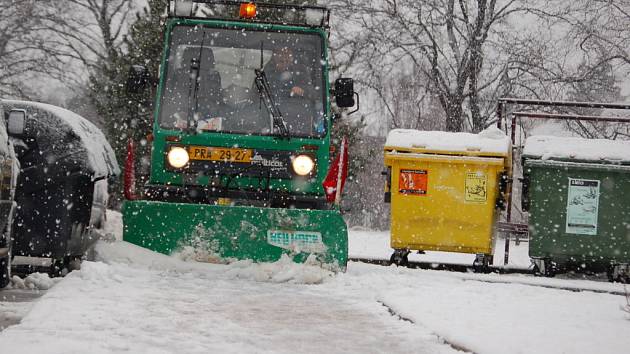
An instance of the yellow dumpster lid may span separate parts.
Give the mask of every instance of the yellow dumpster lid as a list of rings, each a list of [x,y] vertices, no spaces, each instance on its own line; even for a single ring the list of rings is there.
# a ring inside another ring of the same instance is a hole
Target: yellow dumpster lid
[[[407,129],[393,129],[388,135],[385,145],[385,151],[392,152],[435,153],[453,155],[480,156],[508,156],[510,149],[510,140],[503,131],[493,126],[477,134],[458,132],[428,131],[423,131]]]

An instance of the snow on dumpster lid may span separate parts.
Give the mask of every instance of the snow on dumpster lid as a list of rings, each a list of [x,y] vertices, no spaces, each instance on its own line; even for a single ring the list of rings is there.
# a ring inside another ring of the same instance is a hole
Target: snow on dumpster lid
[[[388,135],[385,146],[390,148],[417,149],[443,151],[466,152],[476,152],[505,154],[509,153],[510,141],[503,131],[493,126],[477,134],[470,133],[433,131],[422,131],[407,129],[393,129]]]
[[[630,141],[619,140],[593,139],[570,137],[542,136],[532,136],[526,139],[523,154],[525,156],[546,159],[568,159],[586,161],[595,161],[604,160],[618,162],[630,162]]]
[[[94,173],[93,178],[98,178],[121,174],[116,158],[115,154],[111,146],[100,129],[86,119],[75,113],[65,109],[52,105],[36,102],[28,101],[6,100],[1,100],[3,104],[20,107],[31,107],[49,112],[65,123],[81,140],[87,154],[88,163]],[[57,130],[62,127],[49,127],[52,129]]]

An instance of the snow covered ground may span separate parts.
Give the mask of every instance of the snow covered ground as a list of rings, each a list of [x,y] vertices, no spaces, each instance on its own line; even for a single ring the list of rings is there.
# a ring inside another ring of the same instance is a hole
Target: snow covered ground
[[[568,279],[543,279],[522,275],[471,274],[377,266],[350,262],[347,273],[335,275],[312,265],[296,265],[284,259],[272,264],[234,263],[230,265],[202,264],[160,255],[124,242],[100,242],[97,247],[98,261],[84,263],[81,271],[71,273],[49,290],[32,308],[20,323],[0,333],[0,352],[39,353],[198,353],[221,352],[288,353],[453,353],[462,350],[479,353],[627,353],[630,346],[630,315],[620,309],[627,303],[624,296],[590,292],[578,292],[533,286],[544,285],[623,291],[623,285]],[[386,248],[386,233],[352,231],[351,236],[351,254],[378,253],[379,244]],[[438,257],[438,253],[421,256]],[[113,217],[109,224],[118,223]]]

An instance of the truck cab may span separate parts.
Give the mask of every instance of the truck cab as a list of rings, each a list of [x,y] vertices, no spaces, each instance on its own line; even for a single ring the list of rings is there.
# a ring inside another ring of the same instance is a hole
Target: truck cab
[[[283,13],[293,14],[293,8],[277,6],[257,8],[253,3],[221,2],[221,11],[206,3],[206,11],[193,7],[181,17],[182,1],[176,1],[174,14],[167,21],[165,28],[165,49],[161,67],[154,118],[150,181],[145,190],[148,199],[203,203],[212,203],[222,200],[253,205],[282,206],[303,206],[319,209],[327,208],[322,183],[329,169],[332,118],[327,51],[327,8],[306,8],[291,21],[277,17]],[[346,86],[337,92],[338,96],[352,97],[354,92],[345,79]],[[194,17],[198,13],[206,14],[201,17]]]

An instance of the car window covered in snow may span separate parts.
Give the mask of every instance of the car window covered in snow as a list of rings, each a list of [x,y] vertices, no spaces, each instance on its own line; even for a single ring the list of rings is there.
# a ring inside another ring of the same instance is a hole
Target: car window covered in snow
[[[268,135],[273,133],[272,119],[255,83],[256,69],[263,69],[268,81],[272,96],[293,136],[321,136],[325,134],[324,115],[324,86],[322,64],[323,56],[321,36],[314,34],[270,31],[205,28],[200,26],[176,26],[171,33],[171,40],[165,79],[162,95],[159,119],[162,127],[172,129],[183,129],[192,123],[197,130],[246,134]],[[199,76],[196,88],[191,72],[198,67]]]

